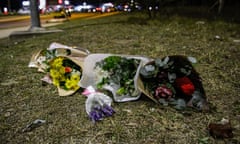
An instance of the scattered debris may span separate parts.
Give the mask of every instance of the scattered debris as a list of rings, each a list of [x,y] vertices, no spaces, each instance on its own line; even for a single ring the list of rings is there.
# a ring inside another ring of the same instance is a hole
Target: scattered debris
[[[217,40],[222,40],[222,38],[218,35],[217,34],[214,38]]]
[[[230,122],[229,121],[229,120],[223,118],[220,122],[216,123],[210,123],[208,127],[209,132],[212,137],[217,138],[233,138],[233,132],[232,134],[233,129]]]
[[[4,115],[6,117],[8,117],[12,114],[10,112],[6,112]]]
[[[128,114],[132,114],[132,110],[128,109],[122,109],[123,112],[127,112]]]
[[[131,123],[127,123],[126,126],[131,126],[135,127],[139,125],[137,123],[129,122]]]
[[[240,39],[234,39],[233,42],[238,43],[240,43]]]
[[[46,120],[36,119],[36,120],[32,122],[32,123],[27,125],[22,131],[23,132],[29,132],[40,126],[45,123],[46,123]]]
[[[206,23],[203,21],[198,21],[194,24],[200,25],[204,25]]]

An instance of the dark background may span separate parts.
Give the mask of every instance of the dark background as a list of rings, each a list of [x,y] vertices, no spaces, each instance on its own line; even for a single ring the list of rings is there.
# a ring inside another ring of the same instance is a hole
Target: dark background
[[[219,12],[219,3],[218,5],[219,0],[134,0],[134,4],[139,3],[142,8],[142,10],[148,11],[148,6],[154,7],[158,6],[157,7],[160,9],[149,12],[149,17],[153,18],[156,14],[180,14],[189,15],[197,17],[202,16],[209,16],[213,17],[218,16],[222,16],[229,19],[233,19],[239,21],[240,21],[240,0],[224,0],[224,3],[222,8]],[[77,0],[69,0],[71,4],[76,5],[83,4],[81,3],[86,2],[89,4],[98,5],[105,2],[110,2],[110,1],[117,5],[122,4],[130,4],[132,0]],[[10,12],[15,12],[19,10],[22,6],[22,1],[24,0],[0,0],[0,8],[2,12],[4,7],[11,7]],[[47,0],[47,4],[50,3],[57,3],[58,0]],[[166,9],[168,9],[171,8],[171,11],[167,11]]]
[[[164,4],[162,5],[180,6],[207,6],[211,7],[217,0],[134,0],[144,6],[143,7],[146,5],[157,3]],[[23,0],[4,0],[0,0],[0,6],[1,10],[3,7],[8,7],[8,1],[10,2],[11,8],[13,10],[17,10],[22,7],[20,6],[23,4],[21,4]],[[234,7],[237,6],[235,5],[240,6],[240,0],[225,0],[224,5],[225,6],[229,7],[230,6]],[[105,2],[109,2],[109,0],[84,0],[88,3],[93,4],[99,4]],[[130,3],[130,0],[112,0],[111,2],[119,4]],[[74,5],[82,4],[85,1],[83,0],[70,0],[70,3]],[[57,0],[48,0],[51,2],[57,2]],[[240,7],[238,7],[239,8],[240,10]]]

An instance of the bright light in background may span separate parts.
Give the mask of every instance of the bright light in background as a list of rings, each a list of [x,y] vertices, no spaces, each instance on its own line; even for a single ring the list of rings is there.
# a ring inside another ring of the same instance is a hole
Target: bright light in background
[[[22,4],[24,6],[30,6],[30,1],[23,1]]]
[[[113,7],[114,5],[110,2],[108,3],[104,3],[103,6],[108,7],[106,6],[110,7]]]
[[[58,0],[58,4],[60,4],[69,5],[70,3],[70,1],[68,0]]]
[[[69,5],[70,4],[69,0],[65,0],[64,3],[65,5]]]
[[[46,0],[39,0],[40,4],[39,2],[39,9],[43,9],[46,8]]]
[[[63,0],[58,0],[58,4],[62,4],[63,2]]]
[[[104,3],[101,8],[102,12],[109,12],[112,11],[108,8],[113,8],[115,6],[110,2],[108,3]]]
[[[3,11],[4,9],[4,14],[8,14],[8,9],[9,8],[5,7],[4,7]]]

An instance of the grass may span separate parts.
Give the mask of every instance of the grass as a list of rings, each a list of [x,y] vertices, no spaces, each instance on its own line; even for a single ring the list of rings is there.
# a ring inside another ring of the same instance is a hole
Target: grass
[[[123,14],[98,19],[80,20],[76,20],[70,21],[55,27],[64,30],[63,32],[34,37],[33,38],[13,40],[5,39],[0,39],[0,99],[1,103],[0,108],[0,141],[3,143],[28,143],[32,144],[41,143],[61,144],[66,143],[92,143],[96,144],[105,143],[112,144],[159,143],[163,144],[176,143],[180,144],[207,143],[211,144],[232,142],[240,143],[240,102],[239,97],[240,87],[239,83],[240,79],[240,43],[232,41],[240,39],[240,25],[219,20],[212,21],[203,19],[198,19],[175,16],[166,17],[162,16],[153,20],[149,20],[145,14],[135,13]],[[28,63],[34,51],[47,48],[53,42],[58,42],[66,45],[86,48],[92,53],[110,53],[138,55],[142,55],[154,58],[178,54],[197,57],[198,63],[195,67],[203,79],[203,84],[207,94],[208,100],[211,104],[211,112],[207,113],[189,112],[180,112],[168,107],[163,107],[153,102],[149,99],[143,96],[138,101],[122,103],[114,103],[113,106],[116,111],[115,115],[96,124],[94,124],[89,120],[85,111],[85,97],[78,93],[68,97],[59,97],[56,88],[52,85],[43,86],[40,80],[43,76],[43,73],[38,73],[36,69],[28,68]],[[234,129],[234,139],[217,140],[208,135],[206,128],[210,122],[218,122],[223,118],[229,119]],[[28,124],[36,119],[43,119],[48,122],[30,132],[22,133],[22,129]]]

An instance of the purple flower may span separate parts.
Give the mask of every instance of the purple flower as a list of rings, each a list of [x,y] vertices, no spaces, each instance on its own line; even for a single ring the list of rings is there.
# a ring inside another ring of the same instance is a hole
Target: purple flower
[[[103,119],[103,118],[102,114],[98,111],[93,110],[93,111],[90,112],[89,116],[90,118],[93,122],[98,121],[102,119]]]
[[[90,119],[94,122],[102,120],[104,117],[108,117],[113,115],[115,112],[112,107],[111,107],[107,105],[102,105],[104,106],[97,105],[99,106],[95,106],[89,114]]]
[[[111,116],[115,113],[115,112],[112,107],[111,107],[107,105],[105,105],[102,109],[102,111],[106,117]]]

